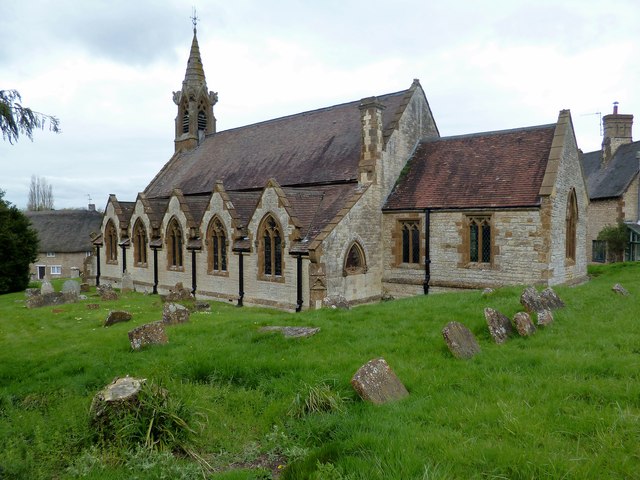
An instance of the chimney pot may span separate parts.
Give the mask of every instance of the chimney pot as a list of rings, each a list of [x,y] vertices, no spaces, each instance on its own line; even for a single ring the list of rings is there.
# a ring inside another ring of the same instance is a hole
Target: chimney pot
[[[618,108],[619,102],[615,101],[614,103],[613,101],[613,114],[618,114]]]

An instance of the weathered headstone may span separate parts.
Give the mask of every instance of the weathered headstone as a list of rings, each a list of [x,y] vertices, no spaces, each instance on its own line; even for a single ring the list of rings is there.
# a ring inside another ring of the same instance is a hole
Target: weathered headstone
[[[553,310],[563,308],[565,305],[563,301],[559,297],[556,293],[551,287],[547,287],[547,288],[543,290],[540,294],[540,296],[546,305],[548,309]]]
[[[457,358],[468,359],[480,352],[480,347],[474,335],[467,327],[460,323],[454,321],[449,323],[443,328],[442,333],[443,337],[451,353]]]
[[[518,332],[522,336],[529,336],[535,333],[537,329],[536,328],[531,319],[531,316],[526,312],[517,312],[514,317],[514,323]]]
[[[108,327],[114,324],[119,323],[131,321],[132,315],[129,311],[115,310],[117,311],[110,311],[104,323],[104,327]]]
[[[627,296],[630,294],[629,293],[621,284],[617,283],[612,287],[612,291],[623,296]]]
[[[314,335],[320,331],[320,327],[310,327],[288,326],[265,326],[260,328],[260,332],[275,332],[273,331],[281,332],[284,337],[289,338],[302,338],[309,337]]]
[[[482,296],[488,296],[494,293],[494,289],[490,288],[485,288],[482,292]]]
[[[209,302],[201,301],[196,301],[193,307],[193,311],[200,312],[207,312],[211,311],[211,305]]]
[[[554,318],[553,317],[552,311],[547,309],[543,309],[545,310],[538,311],[537,314],[537,324],[543,326],[547,326],[553,323]]]
[[[166,301],[171,302],[189,300],[191,300],[193,297],[190,290],[184,288],[182,282],[177,282],[175,287],[170,289],[168,294],[166,296]]]
[[[49,294],[54,292],[54,289],[51,283],[47,280],[43,280],[41,284],[40,292],[42,295]]]
[[[528,286],[522,293],[520,298],[520,302],[523,306],[527,312],[532,313],[547,309],[544,301],[534,286]]]
[[[137,397],[146,379],[140,379],[127,376],[123,378],[117,378],[94,396],[90,409],[90,413],[93,423],[102,421],[102,417],[108,417],[112,409],[126,408],[135,405]]]
[[[77,294],[57,292],[53,292],[45,294],[39,295],[34,295],[26,299],[26,304],[27,308],[36,308],[48,306],[62,305],[68,303],[76,303],[78,299]]]
[[[133,279],[131,275],[128,271],[125,271],[122,277],[121,284],[121,293],[126,293],[134,291],[134,286]]]
[[[162,344],[168,343],[168,338],[166,334],[164,322],[160,321],[142,325],[128,332],[128,335],[132,349],[138,350],[147,345]]]
[[[339,295],[329,296],[323,299],[323,306],[330,308],[337,309],[342,309],[349,310],[350,306],[347,300],[343,296]]]
[[[370,361],[361,367],[354,375],[351,380],[351,384],[362,400],[369,401],[375,404],[380,404],[400,399],[410,395],[406,388],[383,358],[378,358]]]
[[[36,295],[40,295],[41,293],[40,289],[38,288],[28,288],[25,290],[25,294],[26,298],[29,298]]]
[[[91,304],[86,304],[87,309],[94,310],[99,309],[100,307],[100,305],[95,303],[89,303]]]
[[[87,283],[81,283],[80,286],[80,291],[83,293],[88,293],[90,290],[90,285]]]
[[[170,325],[182,323],[185,323],[189,321],[190,313],[188,309],[181,304],[173,303],[165,303],[163,309],[162,321],[166,324]]]
[[[484,314],[488,327],[490,333],[492,337],[497,344],[502,344],[506,342],[508,338],[514,334],[514,330],[508,317],[496,310],[491,308],[484,308]]]
[[[66,280],[63,285],[63,286],[61,290],[62,293],[70,293],[78,295],[80,294],[80,284],[74,280]]]

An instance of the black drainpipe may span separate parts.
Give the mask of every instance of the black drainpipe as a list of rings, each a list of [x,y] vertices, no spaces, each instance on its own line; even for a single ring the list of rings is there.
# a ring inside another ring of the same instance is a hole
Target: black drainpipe
[[[191,250],[192,256],[191,260],[192,280],[192,290],[191,292],[195,298],[197,285],[196,274],[197,273],[196,268],[196,251],[197,250],[193,249]]]
[[[237,304],[238,308],[243,306],[244,289],[244,277],[243,256],[243,252],[239,251],[239,295]]]
[[[301,312],[303,303],[302,292],[302,255],[298,253],[297,258],[297,303],[296,312]]]
[[[430,265],[431,261],[430,256],[430,218],[431,210],[427,207],[424,212],[425,212],[425,276],[423,284],[424,293],[426,296],[429,292],[430,270]]]
[[[156,248],[152,248],[153,252],[153,259],[154,263],[153,268],[154,277],[154,281],[152,293],[157,295],[158,291],[158,288],[157,290],[158,284],[158,249]]]
[[[123,259],[122,266],[122,273],[124,274],[126,271],[127,266],[126,257],[126,249],[125,245],[121,245],[122,249],[122,255]]]
[[[100,266],[100,246],[96,245],[96,253],[97,263],[96,282],[96,286],[100,286],[100,277],[101,273]]]

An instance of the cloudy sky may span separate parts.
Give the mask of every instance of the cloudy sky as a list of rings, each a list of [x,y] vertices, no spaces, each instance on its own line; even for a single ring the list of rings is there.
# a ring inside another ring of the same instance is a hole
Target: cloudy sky
[[[175,107],[171,92],[181,89],[192,36],[192,5],[197,8],[199,43],[209,89],[219,93],[219,101],[214,110],[220,130],[408,88],[415,77],[421,81],[442,136],[554,123],[560,109],[570,108],[580,148],[589,152],[600,148],[600,116],[611,112],[614,100],[620,102],[620,113],[640,114],[640,32],[640,1],[631,0],[460,0],[453,2],[438,0],[269,0],[56,0],[3,0],[0,17],[0,90],[16,89],[22,94],[24,106],[59,117],[63,133],[36,132],[33,143],[23,136],[15,145],[0,141],[0,187],[9,201],[21,208],[26,206],[31,175],[43,176],[53,187],[56,208],[85,207],[90,200],[103,209],[111,192],[124,201],[133,201],[173,153]]]

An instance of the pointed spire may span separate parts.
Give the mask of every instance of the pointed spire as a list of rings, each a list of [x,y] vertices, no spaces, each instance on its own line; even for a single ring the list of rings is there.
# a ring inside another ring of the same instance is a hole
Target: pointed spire
[[[196,29],[194,26],[194,33],[192,42],[184,80],[183,83],[183,87],[189,87],[189,86],[198,88],[202,86],[206,89],[206,81],[196,33]]]

